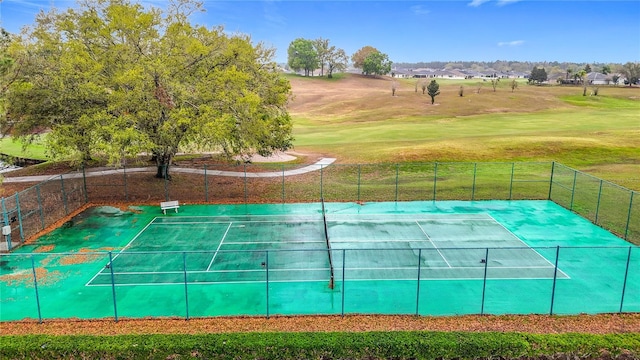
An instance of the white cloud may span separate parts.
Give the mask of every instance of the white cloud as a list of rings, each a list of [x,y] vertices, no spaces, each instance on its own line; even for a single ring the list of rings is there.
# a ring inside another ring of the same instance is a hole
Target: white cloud
[[[430,13],[430,10],[429,10],[425,8],[421,5],[414,5],[416,6],[411,6],[411,11],[416,15],[425,15]]]
[[[498,1],[497,5],[500,6],[508,5],[514,3],[522,1],[520,0],[498,0]]]
[[[524,42],[523,40],[515,40],[517,41],[502,42],[498,42],[498,44],[497,45],[501,47],[504,46],[511,46],[511,47],[515,46],[519,46],[525,43]]]
[[[264,20],[269,24],[274,27],[278,28],[282,27],[286,25],[286,19],[281,13],[279,9],[276,1],[264,1],[263,11]]]
[[[497,0],[497,6],[503,6],[522,1],[523,0]],[[473,0],[467,5],[473,7],[478,7],[483,4],[492,0]]]
[[[473,7],[477,7],[483,4],[484,3],[488,2],[490,0],[473,0],[467,5]]]

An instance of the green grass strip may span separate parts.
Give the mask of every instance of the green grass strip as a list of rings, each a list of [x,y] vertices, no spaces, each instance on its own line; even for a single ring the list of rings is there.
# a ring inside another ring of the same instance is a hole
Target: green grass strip
[[[519,333],[417,332],[367,332],[363,333],[247,333],[179,335],[61,336],[35,335],[0,337],[0,359],[182,359],[195,358],[218,359],[369,359],[496,359],[534,358],[562,354],[569,358],[596,359],[605,354],[613,359],[634,359],[640,356],[640,333],[632,333],[603,335],[581,334],[553,334],[539,335]]]

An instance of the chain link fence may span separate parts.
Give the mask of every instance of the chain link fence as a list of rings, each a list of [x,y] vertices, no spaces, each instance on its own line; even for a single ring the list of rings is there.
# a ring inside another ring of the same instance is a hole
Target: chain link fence
[[[199,168],[173,167],[171,179],[158,179],[153,176],[154,168],[135,169],[124,168],[115,173],[85,172],[61,175],[8,197],[1,199],[4,241],[2,250],[10,250],[87,204],[114,204],[119,203],[154,204],[168,200],[178,200],[183,203],[285,203],[316,202],[323,198],[326,202],[350,202],[452,200],[550,200],[581,215],[596,224],[635,244],[640,244],[640,200],[636,192],[554,162],[472,163],[439,163],[368,164],[342,164],[318,165],[317,170],[303,173],[298,171],[299,165],[252,164],[203,166]]]

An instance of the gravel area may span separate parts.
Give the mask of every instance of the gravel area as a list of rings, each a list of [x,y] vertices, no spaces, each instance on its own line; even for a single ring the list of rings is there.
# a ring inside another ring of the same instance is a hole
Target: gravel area
[[[252,317],[229,317],[186,319],[122,319],[116,323],[112,320],[64,320],[46,321],[40,325],[37,321],[27,321],[5,322],[0,327],[0,335],[42,334],[61,335],[74,335],[78,334],[91,335],[146,334],[162,333],[171,334],[225,333],[238,332],[352,332],[375,331],[465,331],[476,332],[481,331],[543,333],[587,333],[600,334],[640,332],[640,314],[602,314],[595,315],[561,316],[527,315],[479,316],[480,315],[441,317],[418,317],[410,315],[393,316],[378,315],[318,316],[293,316],[264,318]]]

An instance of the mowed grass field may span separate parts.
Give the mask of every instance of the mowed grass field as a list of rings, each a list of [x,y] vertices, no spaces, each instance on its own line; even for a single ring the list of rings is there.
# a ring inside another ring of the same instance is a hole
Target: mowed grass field
[[[556,161],[635,190],[640,190],[640,88],[600,86],[598,96],[591,95],[595,87],[589,86],[584,97],[582,87],[528,85],[522,80],[513,92],[510,79],[501,80],[494,93],[490,81],[437,79],[441,92],[432,106],[429,95],[423,94],[420,85],[415,92],[416,79],[373,78],[357,75],[341,75],[337,79],[315,78],[290,75],[294,96],[289,109],[294,121],[295,151],[312,152],[335,157],[339,163],[351,163],[461,161]],[[396,95],[392,96],[392,81],[396,82]],[[463,96],[458,95],[463,86]]]

